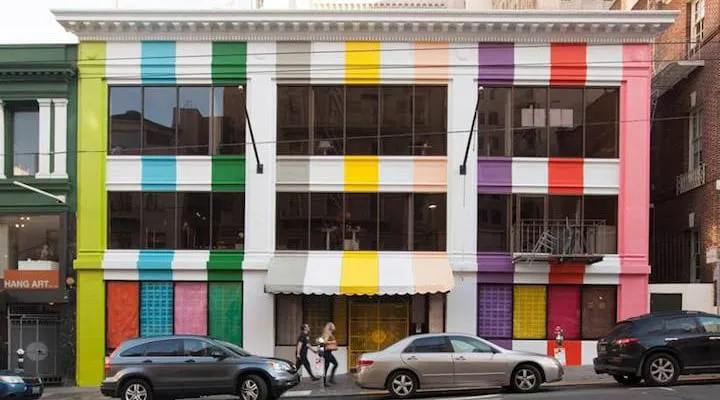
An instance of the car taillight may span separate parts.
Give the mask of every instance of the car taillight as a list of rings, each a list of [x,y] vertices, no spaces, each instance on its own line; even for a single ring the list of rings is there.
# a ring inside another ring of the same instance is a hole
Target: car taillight
[[[358,361],[358,366],[361,367],[368,367],[374,364],[374,361],[370,360],[365,360],[361,359],[359,360]]]
[[[615,344],[620,346],[627,345],[640,342],[639,341],[639,339],[635,338],[621,338],[623,339],[619,339],[615,340]]]
[[[105,375],[107,376],[110,372],[110,357],[105,357],[104,367]]]

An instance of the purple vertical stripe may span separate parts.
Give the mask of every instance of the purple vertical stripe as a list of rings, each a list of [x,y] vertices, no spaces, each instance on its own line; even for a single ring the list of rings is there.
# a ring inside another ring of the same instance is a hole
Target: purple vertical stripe
[[[514,268],[511,255],[504,253],[479,253],[477,257],[478,269],[478,275],[477,279],[478,283],[487,283],[512,284],[514,277]]]
[[[478,75],[479,83],[512,83],[514,76],[514,45],[511,43],[479,43],[478,52]]]
[[[508,157],[478,157],[478,191],[482,193],[503,194],[512,192],[512,158]]]
[[[477,318],[478,328],[478,335],[482,337],[497,338],[512,338],[512,319],[513,289],[513,285],[484,285],[480,284],[478,287],[478,314]]]

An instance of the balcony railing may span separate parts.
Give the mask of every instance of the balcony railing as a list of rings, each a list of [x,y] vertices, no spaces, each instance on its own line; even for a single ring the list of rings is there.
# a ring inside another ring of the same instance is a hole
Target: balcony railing
[[[704,162],[692,170],[684,173],[676,177],[676,194],[679,195],[694,189],[701,186],[705,184],[706,178],[705,170],[706,170]]]
[[[611,254],[616,252],[616,227],[607,225],[605,220],[591,220],[587,219],[579,221],[565,219],[557,220],[527,219],[521,221],[513,226],[513,252],[518,253],[545,254],[556,255],[592,255]]]

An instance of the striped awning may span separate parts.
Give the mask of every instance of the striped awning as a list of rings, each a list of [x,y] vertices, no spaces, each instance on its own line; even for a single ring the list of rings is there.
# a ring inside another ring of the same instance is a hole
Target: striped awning
[[[291,252],[276,253],[266,278],[265,289],[267,293],[282,294],[363,295],[391,295],[437,293],[448,292],[453,288],[454,282],[451,267],[446,253],[429,252],[360,252]]]

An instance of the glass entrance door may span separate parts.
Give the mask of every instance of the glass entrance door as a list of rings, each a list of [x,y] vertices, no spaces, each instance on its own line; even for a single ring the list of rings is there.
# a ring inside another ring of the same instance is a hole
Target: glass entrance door
[[[359,355],[363,353],[377,351],[409,335],[410,314],[409,299],[405,297],[373,297],[371,298],[352,298],[349,303],[349,316],[348,369],[353,368]]]

